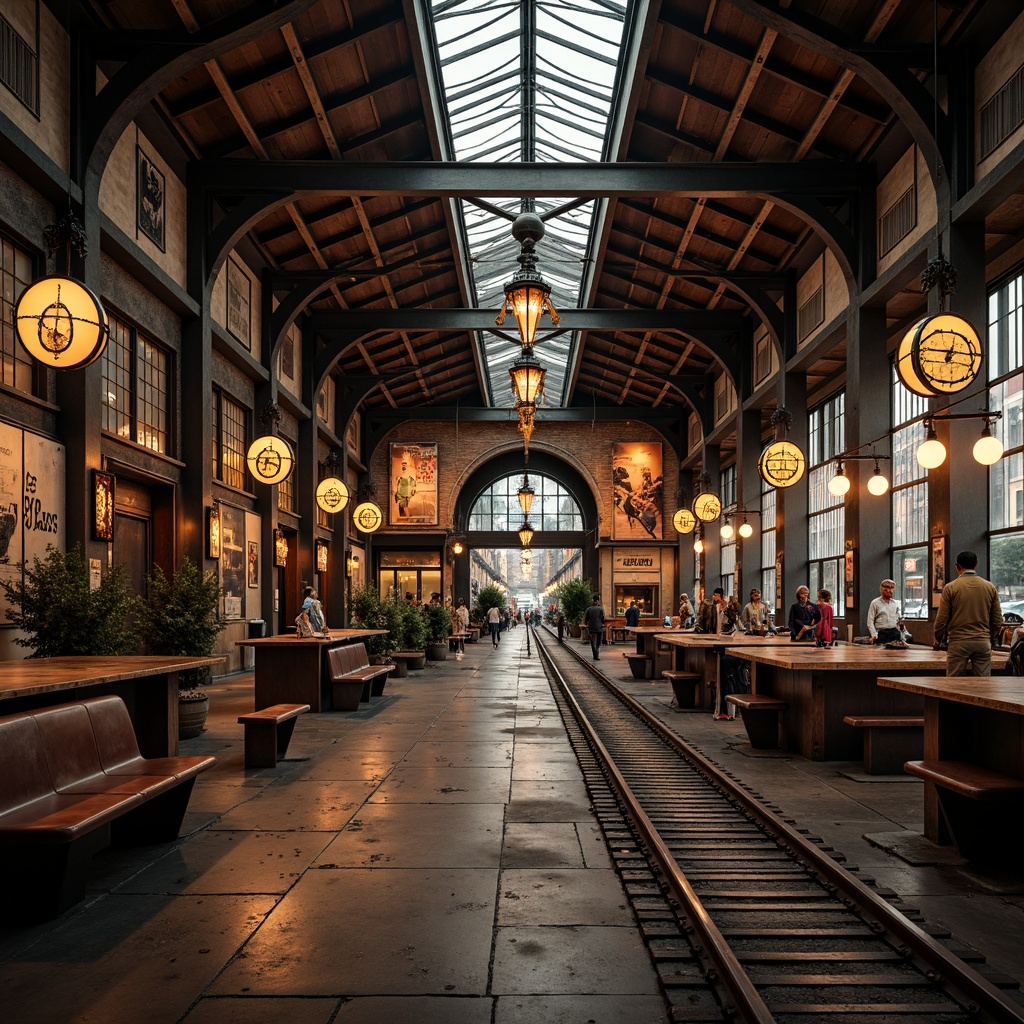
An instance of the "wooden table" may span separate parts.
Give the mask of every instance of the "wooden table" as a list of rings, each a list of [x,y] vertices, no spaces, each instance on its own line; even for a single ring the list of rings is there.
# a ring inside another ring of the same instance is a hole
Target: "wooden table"
[[[309,704],[312,711],[318,712],[330,709],[332,695],[327,651],[332,647],[361,641],[365,638],[385,634],[387,630],[350,628],[330,631],[330,637],[300,638],[293,634],[236,641],[236,646],[254,648],[255,658],[254,711],[280,703]]]
[[[725,652],[750,661],[752,690],[789,702],[783,720],[787,747],[812,760],[859,760],[862,755],[862,737],[859,731],[843,722],[844,715],[921,715],[924,699],[918,694],[879,688],[876,681],[880,675],[934,675],[945,672],[947,654],[922,645],[899,650],[842,643],[835,647],[819,648],[809,644],[789,642],[773,646],[733,645]],[[993,668],[1005,664],[1006,655],[993,651]]]
[[[877,678],[878,687],[915,695],[924,701],[924,759],[928,761],[945,760],[960,761],[1024,780],[1024,678],[1001,675],[988,677],[904,676]],[[949,843],[949,836],[940,814],[936,786],[925,779],[924,786],[924,835],[932,841]]]
[[[641,626],[625,627],[627,632],[634,635],[636,643],[636,653],[643,655],[649,659],[649,669],[644,678],[660,679],[662,670],[671,667],[671,656],[660,657],[658,640],[660,636],[680,634],[682,629],[660,626]]]
[[[142,756],[150,758],[176,756],[178,752],[178,675],[181,671],[223,664],[227,659],[220,657],[118,656],[62,656],[4,662],[0,676],[0,713],[7,714],[78,701],[90,697],[113,694],[121,697],[127,705]]]
[[[701,675],[703,682],[696,701],[698,708],[712,709],[711,693],[713,688],[717,687],[720,676],[720,660],[727,647],[744,646],[762,647],[766,645],[789,644],[789,635],[749,636],[742,634],[723,635],[674,630],[667,632],[663,630],[658,636],[659,641],[674,648],[674,663],[672,667],[677,670],[692,672]]]

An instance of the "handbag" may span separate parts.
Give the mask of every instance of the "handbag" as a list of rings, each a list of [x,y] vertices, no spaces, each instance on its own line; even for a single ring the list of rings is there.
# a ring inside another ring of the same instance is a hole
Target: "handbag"
[[[303,611],[295,619],[296,630],[298,638],[311,638],[315,635],[308,617],[308,612]]]

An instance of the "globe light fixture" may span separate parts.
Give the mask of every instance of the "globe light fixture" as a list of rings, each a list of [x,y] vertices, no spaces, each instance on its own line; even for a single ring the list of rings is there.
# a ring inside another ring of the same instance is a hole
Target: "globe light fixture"
[[[842,462],[839,462],[836,474],[829,481],[827,486],[830,493],[835,496],[839,497],[848,493],[851,485],[849,478],[846,474],[845,469]]]
[[[271,434],[266,434],[253,441],[247,452],[246,461],[248,470],[258,482],[266,484],[276,484],[286,479],[291,473],[294,467],[294,454],[289,444],[281,437]]]
[[[108,319],[100,300],[87,286],[68,277],[50,276],[37,280],[21,293],[14,308],[13,318],[17,336],[22,347],[34,360],[48,367],[65,370],[83,368],[96,361],[103,352],[108,336]]]
[[[452,545],[451,549],[453,554],[457,556],[461,555],[464,551],[464,543],[460,540],[455,540]]]
[[[876,496],[884,495],[888,491],[889,485],[888,479],[881,473],[877,458],[874,464],[874,471],[867,484],[867,488],[870,493]]]
[[[933,419],[927,419],[926,424],[926,439],[917,450],[916,457],[919,464],[926,469],[934,469],[941,465],[946,457],[946,447],[938,440]]]
[[[694,551],[697,555],[703,553],[705,546],[702,538],[699,535],[694,542]]]
[[[350,498],[350,491],[346,484],[339,478],[332,476],[321,481],[316,490],[315,497],[317,505],[324,511],[328,513],[334,513],[341,512],[346,506]]]
[[[978,463],[985,466],[992,466],[1003,457],[1004,447],[1000,440],[991,433],[990,422],[986,417],[981,436],[974,446],[973,451],[973,456]]]
[[[727,540],[732,538],[734,534],[734,529],[730,521],[729,517],[726,517],[720,529],[720,535],[722,538]]]
[[[753,528],[749,523],[745,516],[744,519],[738,530],[739,536],[744,539],[749,539],[753,534]]]

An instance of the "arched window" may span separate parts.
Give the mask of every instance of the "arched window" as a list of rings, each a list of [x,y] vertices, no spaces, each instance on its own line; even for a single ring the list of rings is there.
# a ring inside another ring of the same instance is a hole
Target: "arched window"
[[[522,524],[523,514],[518,499],[518,492],[523,480],[522,474],[515,474],[496,481],[482,492],[471,509],[468,526],[469,531],[514,531]],[[537,531],[583,531],[583,517],[580,507],[568,491],[552,477],[531,473],[528,480],[536,493],[529,516],[530,523]]]

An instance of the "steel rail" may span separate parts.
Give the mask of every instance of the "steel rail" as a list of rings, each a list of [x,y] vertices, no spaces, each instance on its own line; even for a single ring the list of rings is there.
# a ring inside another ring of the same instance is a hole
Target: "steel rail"
[[[555,662],[538,635],[536,648],[548,670],[555,678],[578,723],[603,764],[613,786],[662,873],[663,880],[683,910],[702,943],[702,951],[718,973],[718,977],[708,977],[711,982],[721,984],[731,999],[745,1024],[775,1024],[775,1019],[733,951],[684,875],[662,838],[616,765]],[[730,1017],[734,1011],[729,1007],[723,1007],[723,1012]]]
[[[1024,1024],[1024,1009],[1006,999],[999,989],[889,904],[874,891],[821,850],[652,714],[630,695],[620,689],[569,645],[562,646],[572,657],[640,720],[722,792],[758,821],[777,842],[798,854],[802,867],[816,874],[856,908],[872,931],[891,942],[894,948],[909,960],[914,959],[916,969],[945,987],[947,993],[973,1015],[984,1013],[988,1019],[999,1024]],[[547,662],[550,658],[537,631],[537,645]],[[660,838],[651,844],[651,850],[668,851]],[[574,695],[568,694],[574,707],[580,706]],[[672,858],[673,876],[679,869]],[[611,769],[618,776],[618,768]]]

